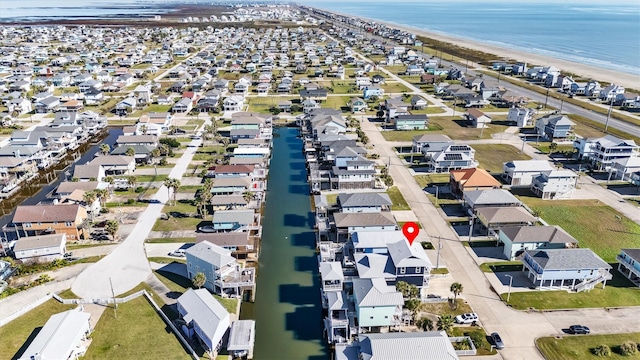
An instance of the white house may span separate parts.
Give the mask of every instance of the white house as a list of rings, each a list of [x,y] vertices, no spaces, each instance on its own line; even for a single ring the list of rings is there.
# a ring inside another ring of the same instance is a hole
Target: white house
[[[621,139],[611,135],[607,135],[600,138],[593,138],[589,139],[583,138],[575,141],[573,146],[577,149],[581,159],[589,160],[592,166],[597,170],[608,170],[612,165],[613,161],[620,159],[631,157],[636,157],[640,156],[640,147],[632,140]]]
[[[503,164],[503,172],[502,177],[508,185],[517,186],[529,186],[535,177],[539,176],[542,172],[551,171],[556,169],[549,161],[543,160],[513,160],[515,161],[510,161]]]
[[[512,122],[516,123],[516,126],[520,128],[532,126],[534,122],[533,118],[535,114],[535,110],[528,108],[511,108],[508,113],[507,120],[508,122]]]
[[[16,243],[13,249],[16,259],[23,261],[36,260],[34,261],[49,262],[58,259],[62,259],[66,251],[66,246],[67,238],[65,233],[56,233],[56,234],[22,237]]]
[[[554,249],[573,248],[577,246],[578,241],[558,226],[509,226],[500,228],[498,238],[499,243],[504,244],[503,253],[507,259],[514,260],[526,250],[547,249]]]
[[[229,314],[226,310],[213,296],[207,289],[202,289],[194,290],[190,288],[177,299],[177,308],[181,318],[185,321],[186,325],[182,325],[182,330],[190,337],[196,335],[206,347],[208,352],[215,353],[220,349],[221,342],[231,323]]]
[[[543,199],[556,199],[569,198],[575,188],[577,179],[577,174],[570,170],[553,170],[543,172],[532,180],[531,189],[535,194]]]
[[[468,109],[466,114],[467,118],[471,123],[473,127],[477,128],[481,128],[486,127],[487,124],[491,123],[491,118],[490,116],[475,108]]]
[[[242,110],[244,106],[244,98],[240,96],[230,96],[226,98],[225,98],[223,102],[223,110],[226,111],[242,111]]]

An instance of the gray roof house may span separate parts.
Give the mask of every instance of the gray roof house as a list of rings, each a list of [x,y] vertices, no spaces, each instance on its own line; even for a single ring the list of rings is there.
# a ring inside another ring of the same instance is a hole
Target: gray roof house
[[[640,287],[640,248],[633,249],[621,249],[620,253],[617,257],[618,263],[618,271],[625,276],[636,285]]]
[[[258,215],[251,209],[249,210],[221,210],[215,211],[212,219],[214,230],[223,232],[228,231],[233,231],[233,232],[250,230],[252,226],[256,224],[256,218]]]
[[[190,288],[177,299],[177,305],[178,311],[181,317],[187,324],[189,337],[197,336],[206,347],[206,350],[212,353],[217,352],[220,347],[222,339],[230,325],[230,319],[229,314],[223,306],[211,295],[207,289],[202,289],[194,290]]]
[[[450,340],[444,331],[437,332],[433,331],[430,332],[411,332],[409,333],[401,332],[370,334],[359,334],[358,337],[360,348],[360,360],[392,359],[415,360],[457,360],[459,358]]]
[[[65,233],[56,233],[56,234],[22,237],[16,243],[13,249],[16,259],[23,261],[32,260],[43,261],[47,262],[62,258],[66,252],[66,246],[67,238]]]
[[[232,323],[228,341],[227,350],[230,351],[234,358],[240,358],[246,355],[248,359],[253,359],[253,351],[255,339],[255,320],[237,320]]]
[[[555,139],[562,139],[567,138],[572,131],[575,124],[565,115],[556,115],[552,114],[543,117],[536,120],[535,129],[537,134],[553,141]]]
[[[519,206],[523,205],[520,200],[519,200],[507,190],[499,189],[492,189],[488,190],[476,190],[466,191],[464,194],[464,202],[471,213],[482,207],[496,207]]]
[[[527,272],[527,276],[539,290],[564,290],[581,291],[593,289],[597,284],[602,283],[604,288],[607,280],[613,279],[609,271],[612,267],[589,249],[585,248],[577,249],[557,249],[535,250],[525,250],[521,259],[524,268]]]
[[[454,145],[454,141],[446,135],[440,134],[424,134],[413,137],[413,145],[412,151],[416,153],[422,153],[428,159],[434,154],[443,150],[450,145]]]
[[[476,210],[476,215],[478,220],[487,230],[487,236],[496,235],[498,230],[499,229],[506,226],[529,226],[533,225],[537,222],[537,218],[530,213],[523,207],[481,207]]]
[[[498,242],[504,244],[503,254],[510,260],[515,260],[516,257],[526,250],[547,249],[553,249],[576,248],[578,241],[558,226],[513,226],[511,227],[503,227],[499,229]]]
[[[337,203],[343,213],[349,213],[376,212],[385,211],[389,211],[392,203],[388,194],[384,193],[340,193],[337,198]]]
[[[21,360],[44,359],[74,359],[84,354],[86,350],[81,342],[87,338],[91,330],[90,320],[91,314],[83,312],[79,306],[78,308],[59,313],[51,316],[19,358]]]
[[[401,309],[404,303],[403,297],[401,293],[396,291],[395,286],[388,286],[384,278],[365,279],[353,278],[353,295],[359,327],[367,329],[391,326],[400,324]]]

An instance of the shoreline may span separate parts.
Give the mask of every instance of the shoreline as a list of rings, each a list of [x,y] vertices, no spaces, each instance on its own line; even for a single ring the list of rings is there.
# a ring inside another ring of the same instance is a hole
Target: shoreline
[[[532,53],[514,49],[510,49],[473,40],[434,32],[416,27],[398,24],[388,21],[377,20],[338,12],[315,6],[311,6],[325,12],[349,18],[356,18],[366,22],[371,22],[380,24],[420,36],[433,39],[439,41],[453,44],[461,47],[496,55],[496,59],[504,58],[506,60],[521,61],[526,60],[527,65],[554,66],[558,68],[562,71],[578,75],[586,79],[592,79],[603,82],[613,83],[617,85],[621,85],[629,89],[635,89],[640,90],[640,75],[631,74],[615,70],[606,69],[594,66],[556,58],[549,56]]]

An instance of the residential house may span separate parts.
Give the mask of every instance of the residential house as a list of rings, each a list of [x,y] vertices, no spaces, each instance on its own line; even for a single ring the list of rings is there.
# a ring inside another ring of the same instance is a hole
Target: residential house
[[[58,259],[62,259],[66,252],[66,233],[53,233],[55,234],[31,236],[20,238],[15,244],[13,250],[16,259],[25,262],[31,261],[42,262],[49,262]]]
[[[478,162],[474,159],[475,153],[474,149],[467,145],[457,145],[448,145],[440,151],[433,154],[428,159],[429,163],[428,168],[430,172],[440,173],[463,169],[472,169],[478,166]],[[426,152],[429,154],[431,149],[430,147]],[[423,147],[423,153],[426,151]]]
[[[19,205],[15,211],[12,222],[19,237],[28,236],[36,236],[46,234],[66,234],[66,240],[71,241],[77,241],[88,237],[87,230],[82,226],[88,217],[87,211],[81,206],[76,204],[66,205]]]
[[[193,101],[191,99],[187,98],[182,98],[172,106],[172,112],[177,113],[188,113],[192,108]]]
[[[412,152],[417,153],[421,153],[425,156],[425,160],[429,160],[433,155],[441,151],[454,143],[447,135],[439,134],[424,134],[413,137]]]
[[[487,236],[497,236],[498,231],[503,227],[516,226],[530,226],[535,225],[538,219],[531,214],[523,207],[479,207],[475,212],[479,224],[487,229]]]
[[[366,159],[366,158],[359,156],[354,160],[346,160],[343,167],[338,165],[332,167],[332,188],[339,190],[366,189],[373,189],[375,186],[375,163]],[[339,158],[340,154],[337,154],[336,159],[336,164],[340,163]]]
[[[49,97],[41,100],[35,103],[35,111],[38,113],[47,113],[55,111],[60,104],[60,101],[58,97],[51,96]]]
[[[578,150],[578,154],[580,159],[588,160],[593,168],[598,171],[607,170],[613,166],[613,162],[618,159],[623,159],[631,157],[636,157],[640,156],[640,147],[632,140],[626,139],[621,139],[612,135],[607,135],[600,138],[582,138],[575,141],[573,146]]]
[[[253,351],[255,339],[255,320],[236,320],[232,323],[228,339],[227,350],[230,351],[233,358],[241,358],[246,355],[248,359],[253,359]]]
[[[154,147],[158,146],[158,137],[155,135],[120,135],[116,140],[116,146],[126,146],[143,145],[147,146]]]
[[[558,249],[573,248],[577,247],[578,241],[558,226],[515,226],[511,227],[504,227],[500,228],[498,236],[498,242],[504,244],[503,253],[509,261],[514,260],[526,250],[553,249]]]
[[[405,114],[403,115],[396,115],[392,120],[394,124],[395,130],[423,130],[428,129],[429,120],[427,114]]]
[[[342,213],[368,213],[386,211],[390,211],[392,203],[387,193],[371,193],[367,192],[365,193],[342,193],[337,196],[337,205]]]
[[[383,88],[379,86],[375,85],[373,85],[365,88],[363,92],[363,98],[366,100],[370,99],[373,97],[379,98],[383,97],[385,92]]]
[[[414,95],[411,99],[411,108],[414,110],[422,110],[426,108],[428,103],[425,99],[417,95]]]
[[[474,215],[480,208],[491,207],[518,207],[522,206],[522,202],[519,200],[507,190],[499,189],[490,189],[486,190],[471,190],[465,191],[463,199],[470,215]]]
[[[621,249],[620,254],[616,258],[618,261],[618,271],[626,277],[637,286],[640,287],[640,248],[631,249]]]
[[[363,112],[367,110],[367,104],[363,99],[354,97],[355,98],[351,98],[348,104],[352,112]]]
[[[240,96],[230,96],[226,98],[225,98],[223,102],[223,111],[242,111],[242,110],[244,106],[244,98]]]
[[[640,171],[640,157],[637,156],[635,157],[620,158],[613,161],[612,166],[612,173],[614,174],[614,178],[619,179],[624,181],[630,179],[632,174],[636,172]]]
[[[201,340],[197,343],[205,345],[205,350],[211,353],[217,353],[221,346],[221,342],[231,323],[229,314],[225,308],[211,295],[207,289],[199,289],[195,290],[190,288],[177,299],[177,309],[180,316],[186,324],[187,333],[188,337],[197,336]]]
[[[577,249],[557,249],[535,250],[525,250],[521,260],[528,277],[539,290],[570,290],[579,292],[593,289],[597,284],[602,283],[604,289],[607,280],[613,279],[609,271],[612,267],[591,250],[586,248]]]
[[[355,305],[355,309],[359,328],[371,330],[386,327],[400,325],[401,313],[404,302],[402,294],[396,291],[395,287],[387,285],[386,281],[382,278],[365,279],[355,278],[353,281],[353,297]]]
[[[219,195],[242,194],[250,189],[251,183],[251,179],[244,177],[224,177],[220,178],[215,178],[211,191],[215,195]]]
[[[534,178],[530,187],[535,194],[543,199],[558,199],[569,198],[576,186],[577,178],[577,174],[570,170],[552,170],[543,172]]]
[[[389,231],[397,231],[397,223],[391,212],[382,212],[378,213],[333,213],[335,227],[340,241],[344,241],[351,234],[355,232],[374,231],[372,232]]]
[[[255,251],[254,241],[252,237],[250,237],[248,232],[231,232],[227,233],[222,232],[218,233],[197,233],[195,242],[198,243],[205,241],[216,245],[230,251],[232,256],[239,259],[246,258],[247,254]],[[223,197],[225,196],[215,196],[212,198]]]
[[[462,195],[467,191],[476,190],[497,189],[501,189],[501,183],[494,178],[494,177],[484,169],[476,168],[453,170],[450,173],[450,183],[453,194]]]
[[[513,186],[530,186],[534,178],[547,171],[551,171],[557,169],[548,160],[515,160],[513,161],[505,162],[503,165],[503,172],[502,177],[507,184]]]
[[[250,177],[254,174],[255,166],[245,165],[218,165],[209,169],[207,175],[208,177],[221,178],[232,177],[230,178],[245,177]]]
[[[458,360],[459,358],[455,349],[450,339],[444,331],[431,331],[427,332],[395,332],[358,334],[358,346],[353,358],[349,357],[348,360],[357,359],[365,360],[386,359],[421,360],[427,359],[450,360]],[[346,347],[336,346],[336,352]]]
[[[154,135],[159,136],[168,131],[172,123],[173,116],[168,112],[150,112],[140,116],[137,124],[136,122],[136,135]]]
[[[221,210],[232,210],[245,209],[249,205],[249,201],[242,195],[216,195],[211,198],[210,204],[214,211]]]
[[[575,124],[565,115],[551,114],[540,118],[536,120],[535,127],[536,133],[540,136],[547,138],[551,141],[555,141],[557,139],[566,139],[572,134]]]
[[[83,356],[86,351],[85,344],[91,332],[92,328],[90,321],[91,314],[83,311],[81,305],[80,307],[52,315],[43,326],[39,328],[39,332],[34,329],[35,336],[31,341],[29,345],[21,354],[19,360],[46,359],[76,359]]]
[[[96,157],[86,165],[100,165],[104,170],[105,175],[132,175],[136,168],[136,162],[134,156],[119,155],[104,155]]]
[[[490,116],[475,108],[472,108],[467,110],[466,114],[467,120],[471,122],[471,125],[475,128],[482,128],[486,126],[492,120]]]
[[[255,268],[243,268],[241,263],[231,256],[231,251],[206,241],[202,241],[185,250],[188,278],[191,279],[198,273],[202,273],[206,276],[205,288],[219,295],[242,295],[244,290],[252,290],[255,285]]]
[[[220,232],[237,232],[248,231],[252,229],[257,229],[257,218],[259,215],[254,212],[251,208],[250,210],[219,210],[214,212],[212,221],[214,230]]]

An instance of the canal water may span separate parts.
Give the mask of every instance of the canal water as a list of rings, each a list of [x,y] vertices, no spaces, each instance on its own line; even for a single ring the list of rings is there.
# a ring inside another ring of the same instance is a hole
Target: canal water
[[[81,155],[77,161],[66,169],[59,171],[53,171],[59,167],[54,166],[53,169],[47,170],[47,175],[41,175],[41,179],[32,183],[20,190],[17,195],[9,199],[4,200],[0,203],[2,207],[0,221],[0,228],[8,224],[13,217],[13,212],[18,205],[34,205],[46,199],[48,194],[56,188],[66,177],[66,172],[73,173],[73,168],[79,164],[84,164],[91,160],[99,150],[100,144],[106,143],[113,147],[119,135],[122,135],[122,128],[108,128],[108,133],[97,145],[85,144],[80,147],[76,152]],[[51,181],[55,176],[55,179],[49,183],[45,180],[48,176]],[[11,233],[6,234],[11,240]]]
[[[297,128],[279,127],[274,130],[273,147],[264,212],[262,240],[259,261],[255,303],[244,302],[240,318],[256,320],[256,339],[254,355],[256,360],[302,360],[306,359],[317,360],[330,358],[323,339],[322,311],[320,299],[320,286],[317,260],[315,251],[314,218],[311,208],[305,163],[302,151],[302,141],[296,137],[298,133]]]

